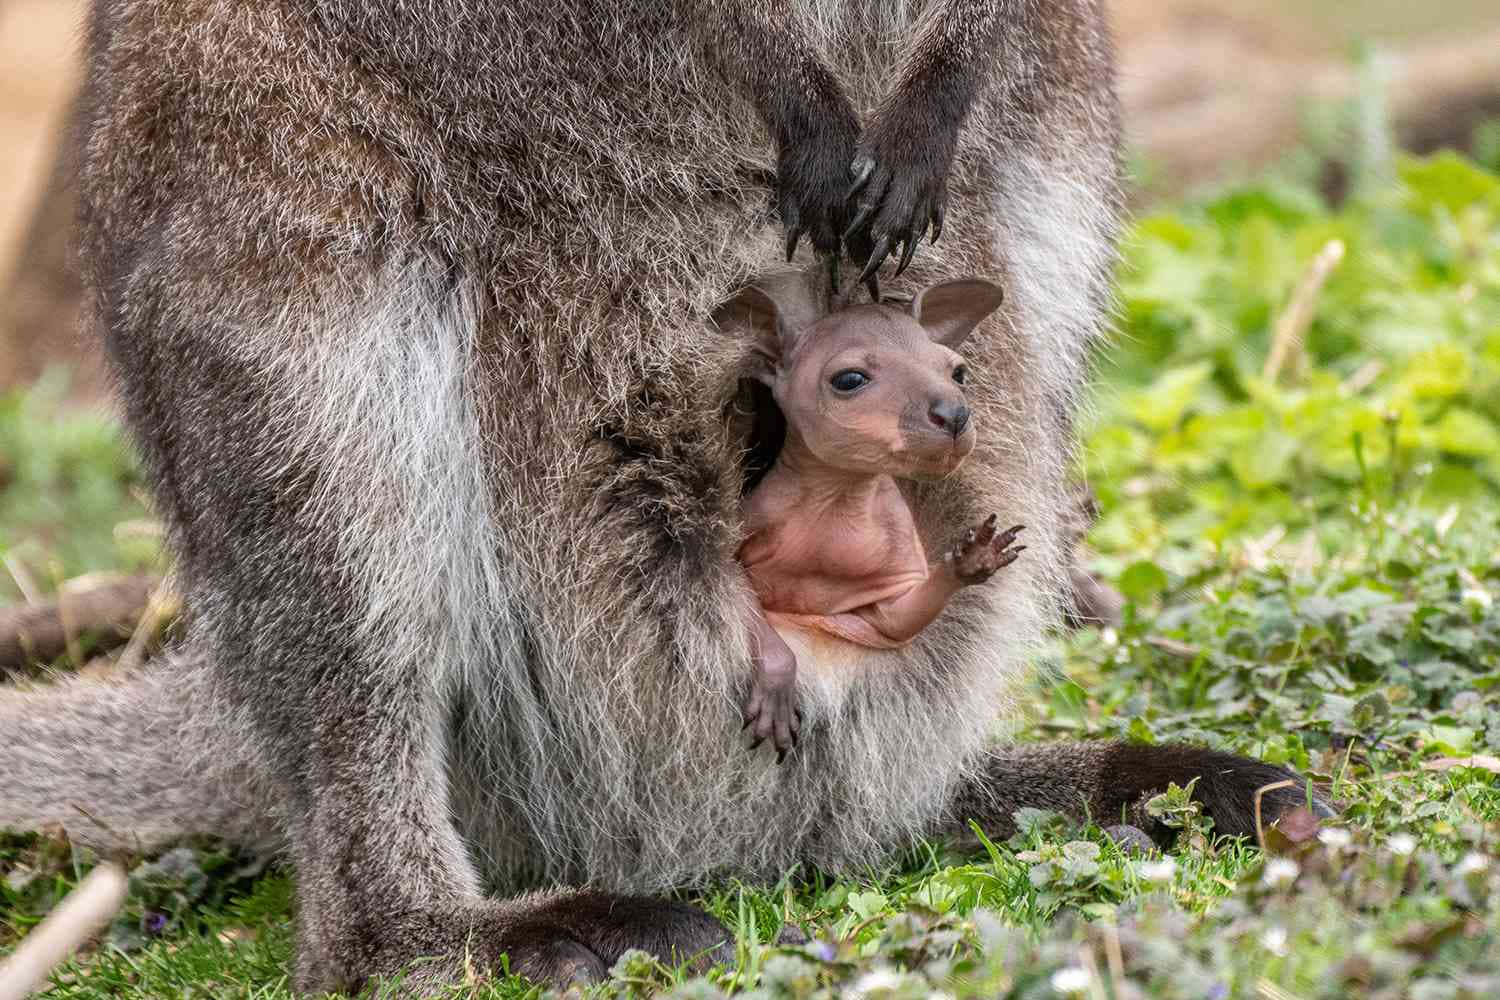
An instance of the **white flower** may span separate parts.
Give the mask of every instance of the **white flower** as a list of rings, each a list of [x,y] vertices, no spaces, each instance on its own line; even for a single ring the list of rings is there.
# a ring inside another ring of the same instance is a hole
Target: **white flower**
[[[1438,538],[1442,539],[1455,524],[1460,512],[1459,504],[1452,504],[1439,516],[1434,525],[1434,531]]]
[[[1266,887],[1279,888],[1291,885],[1297,878],[1300,873],[1300,866],[1291,859],[1277,857],[1267,861],[1263,871],[1262,882]]]
[[[1327,847],[1335,849],[1349,848],[1352,842],[1352,836],[1346,828],[1328,827],[1321,829],[1318,833],[1318,840]]]
[[[1483,610],[1489,610],[1493,604],[1493,597],[1487,590],[1477,587],[1465,588],[1461,593],[1461,597],[1464,603],[1472,604]]]
[[[1082,967],[1073,966],[1060,969],[1053,974],[1050,981],[1052,987],[1058,994],[1069,995],[1081,993],[1087,989],[1091,983],[1090,973]]]
[[[1176,867],[1175,861],[1171,858],[1165,858],[1158,861],[1151,861],[1143,862],[1140,866],[1140,874],[1147,882],[1158,884],[1170,883],[1174,878]]]
[[[892,969],[877,969],[866,974],[854,983],[851,990],[851,995],[855,997],[867,997],[878,996],[891,993],[901,985],[901,976]]]
[[[1284,927],[1273,925],[1266,928],[1261,937],[1261,944],[1268,951],[1279,956],[1285,955],[1287,951],[1288,935]]]
[[[1399,833],[1390,837],[1386,844],[1390,851],[1402,857],[1410,856],[1415,850],[1417,846],[1417,841],[1415,837],[1406,833]]]
[[[1489,868],[1490,860],[1487,856],[1476,852],[1471,852],[1461,859],[1455,869],[1455,873],[1460,876],[1466,876],[1483,872]]]
[[[1119,643],[1119,636],[1117,630],[1113,627],[1106,627],[1101,631],[1100,636],[1102,644],[1106,647],[1116,647]]]

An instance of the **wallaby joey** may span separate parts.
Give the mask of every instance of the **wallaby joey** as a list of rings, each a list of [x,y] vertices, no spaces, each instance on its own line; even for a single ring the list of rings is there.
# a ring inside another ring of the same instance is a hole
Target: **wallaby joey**
[[[957,350],[977,325],[1002,304],[1002,291],[987,281],[957,279],[921,290],[906,310],[872,303],[845,309],[800,329],[797,311],[778,308],[773,292],[752,285],[715,314],[720,328],[742,326],[754,340],[753,377],[767,385],[788,426],[774,465],[745,500],[746,540],[738,551],[764,612],[752,625],[753,681],[745,716],[756,745],[770,738],[781,759],[795,743],[801,724],[794,702],[796,658],[776,628],[817,629],[859,646],[884,649],[903,647],[936,618],[959,588],[984,582],[1018,557],[1024,546],[1012,547],[1022,527],[997,532],[994,513],[931,565],[897,479],[936,480],[955,472],[975,445],[975,429],[964,390],[968,369]]]
[[[310,993],[400,981],[411,993],[502,966],[551,982],[602,975],[629,947],[668,957],[713,954],[729,937],[718,920],[661,894],[725,877],[771,881],[800,866],[850,872],[971,818],[1002,835],[1022,805],[1113,821],[1144,793],[1190,780],[1221,833],[1253,830],[1255,791],[1286,771],[1194,748],[1100,744],[997,748],[993,737],[1040,638],[1061,618],[1071,540],[1063,532],[1074,419],[1090,344],[1104,326],[1120,205],[1118,119],[1102,0],[266,0],[93,0],[80,150],[80,250],[97,328],[175,556],[188,620],[182,643],[137,670],[0,692],[0,828],[62,827],[82,844],[142,850],[194,833],[281,844],[296,873],[296,988]],[[886,291],[901,297],[965,274],[993,276],[1006,300],[964,340],[975,439],[965,461],[942,479],[899,482],[923,550],[937,553],[993,513],[1026,527],[1027,552],[990,585],[964,587],[907,644],[880,650],[807,629],[786,628],[803,720],[797,752],[778,768],[768,747],[748,755],[740,737],[758,599],[736,554],[745,532],[744,497],[770,448],[742,415],[744,342],[704,329],[716,306],[778,267],[803,234],[792,269],[825,289],[835,249],[867,268],[901,249]],[[1304,798],[1284,788],[1261,801],[1267,820]],[[940,242],[913,251],[923,231],[946,216]]]

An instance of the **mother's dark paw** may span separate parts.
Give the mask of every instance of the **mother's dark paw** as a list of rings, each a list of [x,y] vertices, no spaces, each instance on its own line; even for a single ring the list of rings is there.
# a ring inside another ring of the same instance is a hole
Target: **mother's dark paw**
[[[1337,815],[1331,804],[1313,789],[1307,779],[1285,768],[1226,754],[1227,761],[1205,773],[1199,793],[1207,814],[1215,820],[1215,831],[1222,835],[1260,837],[1265,829],[1288,819],[1295,811],[1307,809],[1311,820],[1331,818]]]
[[[608,978],[609,968],[599,956],[582,944],[567,937],[555,937],[530,947],[513,945],[508,953],[511,971],[534,982],[544,983],[565,991],[602,982]]]
[[[849,166],[859,134],[859,122],[850,107],[837,106],[799,120],[796,129],[782,139],[778,152],[777,201],[786,239],[786,258],[791,261],[802,237],[806,236],[819,253],[838,255],[845,218],[846,193],[849,182]]]
[[[850,168],[853,179],[848,192],[850,223],[843,235],[853,257],[865,265],[860,281],[871,279],[888,256],[900,250],[900,262],[895,273],[899,275],[910,263],[918,243],[930,230],[933,243],[940,238],[944,223],[947,178],[957,142],[958,125],[935,113],[922,101],[898,103],[875,123],[859,145]]]
[[[1201,804],[1203,813],[1213,820],[1216,835],[1256,837],[1259,832],[1301,807],[1308,807],[1315,818],[1332,818],[1337,812],[1303,777],[1283,767],[1233,754],[1190,745],[1146,745],[1126,743],[1112,747],[1103,777],[1105,787],[1114,790],[1126,806],[1167,789],[1169,783],[1184,787],[1193,782],[1192,797]]]
[[[530,921],[558,929],[567,940],[578,942],[610,968],[626,951],[641,950],[671,965],[690,961],[701,967],[734,958],[734,935],[719,921],[701,909],[687,904],[645,897],[613,895],[589,891],[562,894],[533,909]]]

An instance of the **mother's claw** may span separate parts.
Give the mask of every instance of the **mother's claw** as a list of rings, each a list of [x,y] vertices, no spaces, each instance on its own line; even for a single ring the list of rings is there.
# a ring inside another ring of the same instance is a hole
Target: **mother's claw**
[[[925,163],[904,169],[896,169],[868,153],[857,158],[851,166],[851,183],[846,200],[856,201],[850,222],[841,238],[853,253],[861,244],[870,248],[860,280],[867,282],[894,251],[901,250],[896,276],[900,275],[911,263],[918,243],[930,230],[935,243],[942,230],[946,194],[944,177],[933,173],[931,165]]]

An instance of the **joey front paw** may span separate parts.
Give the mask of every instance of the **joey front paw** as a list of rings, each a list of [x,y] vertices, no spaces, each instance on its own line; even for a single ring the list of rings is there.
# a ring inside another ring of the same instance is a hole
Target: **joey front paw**
[[[998,534],[996,528],[997,516],[992,514],[982,525],[967,532],[964,541],[948,553],[946,557],[959,581],[966,585],[983,583],[999,570],[1015,561],[1027,546],[1013,546],[1024,526],[1018,525]]]
[[[910,263],[918,243],[930,229],[934,244],[942,234],[946,197],[946,181],[957,139],[957,129],[933,122],[924,109],[899,106],[873,127],[859,146],[851,165],[852,182],[847,195],[852,220],[842,235],[853,257],[865,265],[859,281],[868,282],[890,254],[900,251],[900,261],[895,273],[898,277]]]
[[[789,665],[775,665],[757,664],[752,676],[751,689],[743,711],[744,729],[750,732],[752,740],[749,748],[753,751],[769,739],[776,751],[778,764],[783,763],[787,755],[798,743],[803,715],[797,706],[795,660]]]

